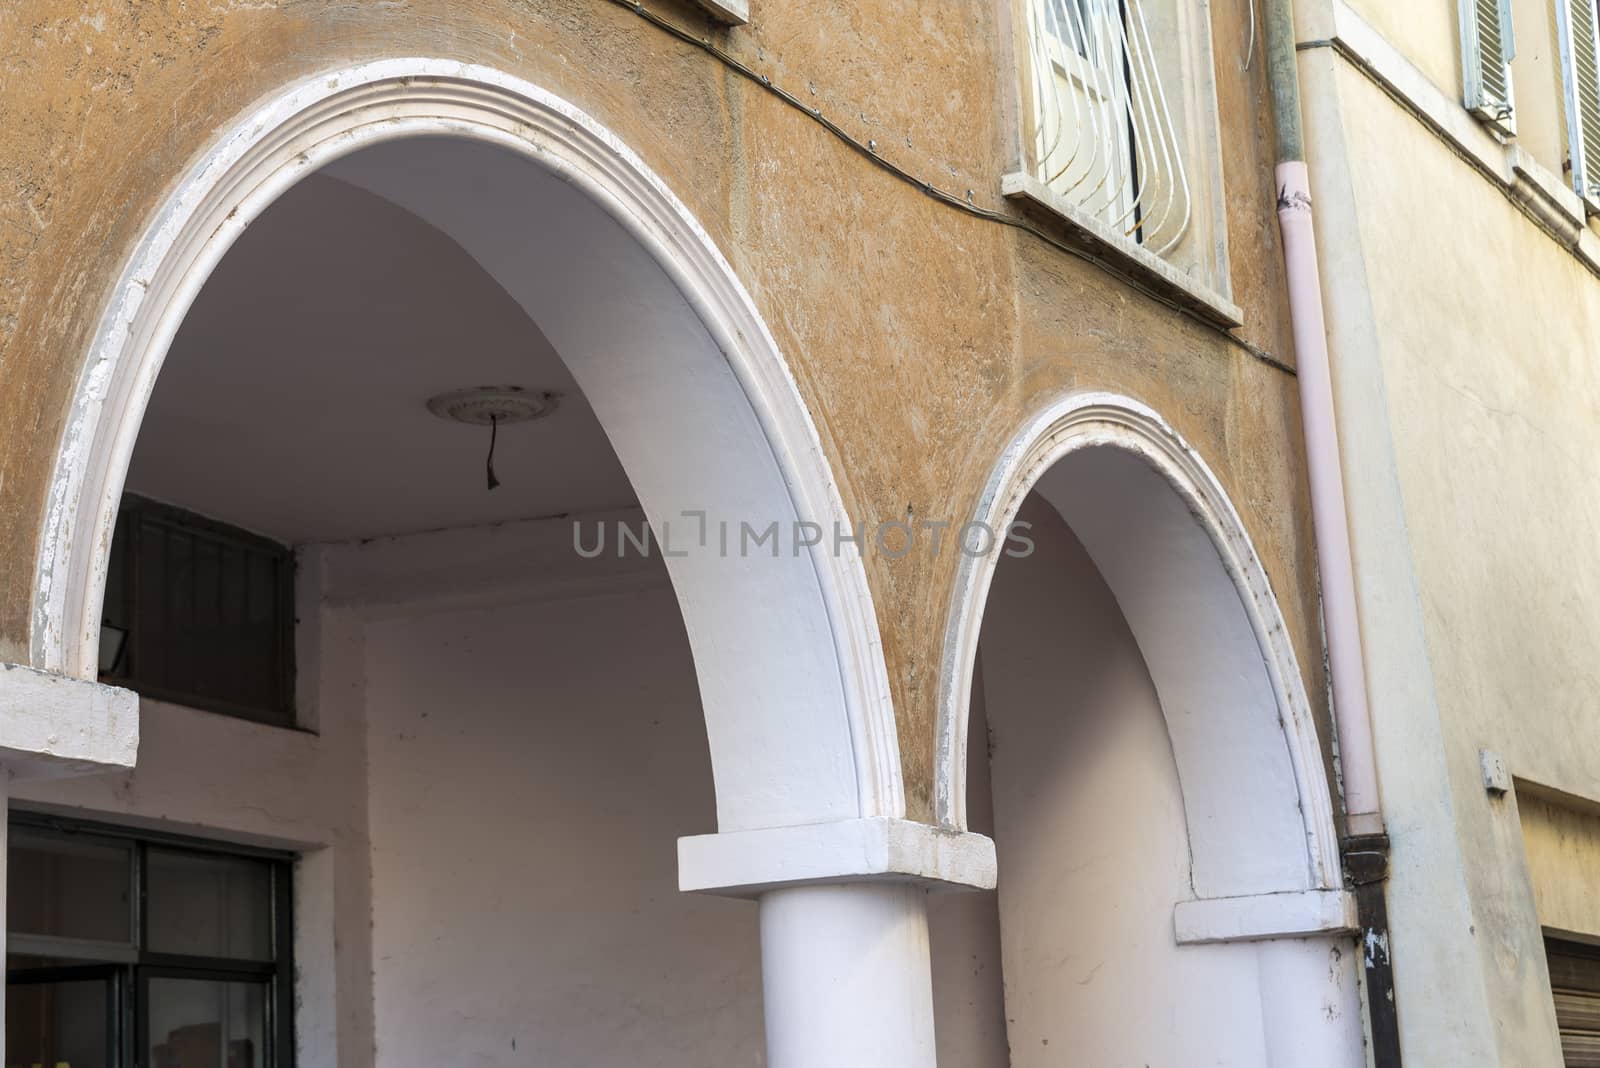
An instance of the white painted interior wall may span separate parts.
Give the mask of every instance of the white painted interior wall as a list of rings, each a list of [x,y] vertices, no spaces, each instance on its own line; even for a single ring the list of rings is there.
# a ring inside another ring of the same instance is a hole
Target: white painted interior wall
[[[1194,896],[1182,800],[1165,720],[1142,656],[1104,580],[1061,517],[1035,495],[1019,517],[1034,524],[1035,554],[1002,561],[989,594],[980,650],[982,707],[974,699],[971,761],[973,826],[984,823],[981,798],[989,794],[999,862],[998,939],[973,936],[984,919],[970,902],[941,902],[933,912],[937,1003],[945,1011],[978,1006],[977,1018],[991,1017],[1001,974],[1011,1061],[1014,1068],[1054,1066],[1267,1065],[1256,948],[1252,945],[1177,946],[1173,932],[1173,905]],[[965,1057],[945,1063],[997,1068],[1008,1063],[993,1041],[965,1046]]]
[[[139,768],[128,775],[28,785],[18,789],[17,804],[306,852],[296,874],[299,1063],[303,1066],[440,1064],[603,1066],[758,1065],[764,1057],[757,913],[753,902],[678,893],[675,840],[715,826],[709,759],[693,664],[675,596],[660,562],[562,559],[550,547],[571,528],[553,520],[302,549],[302,696],[321,733],[281,730],[172,705],[147,702]],[[940,1064],[967,1068],[1006,1064],[998,976],[998,936],[992,894],[936,897],[936,963],[976,968],[972,983],[939,984]]]
[[[303,683],[319,708],[319,732],[285,730],[152,700],[141,700],[141,735],[137,768],[124,774],[16,784],[12,807],[197,835],[214,840],[277,847],[297,852],[295,909],[297,990],[297,1063],[302,1068],[369,1064],[371,1044],[370,864],[367,837],[366,749],[360,627],[349,612],[318,612],[302,602],[301,621],[316,620],[324,651]]]
[[[677,892],[675,838],[716,827],[710,768],[694,670],[673,591],[661,566],[570,558],[516,577],[508,540],[534,560],[566,523],[474,530],[303,550],[302,598],[328,596],[319,614],[300,604],[302,622],[319,617],[319,647],[300,660],[319,733],[283,730],[146,700],[139,767],[127,775],[26,785],[15,796],[16,805],[306,852],[297,875],[300,1064],[756,1064],[763,1054],[755,904]]]
[[[554,522],[419,536],[329,550],[330,595],[373,613],[363,642],[368,701],[378,1064],[426,1063],[693,1066],[763,1064],[760,961],[754,903],[677,893],[675,839],[715,826],[710,770],[694,670],[674,595],[660,562],[554,559],[547,554]],[[939,1063],[956,1068],[1005,1066],[1005,1032],[998,982],[998,932],[992,895],[941,895],[934,898],[936,970],[972,969],[971,981],[941,982],[937,990]],[[543,578],[517,586],[483,564],[544,559]],[[421,599],[399,599],[403,589],[426,591]],[[399,584],[396,569],[423,579]]]
[[[757,1065],[763,1056],[757,917],[753,903],[677,893],[675,838],[715,827],[710,765],[693,663],[674,594],[660,561],[583,560],[558,551],[568,523],[547,520],[309,548],[302,552],[302,696],[321,733],[285,731],[148,701],[139,769],[124,776],[19,786],[18,803],[307,851],[297,876],[301,1065]],[[1034,497],[1022,517],[1035,524],[1036,555],[1002,563],[990,595],[972,725],[972,826],[996,836],[1002,873],[998,894],[935,896],[930,914],[940,1064],[957,1068],[1188,1064],[1267,1065],[1255,946],[1175,946],[1171,907],[1192,895],[1182,806],[1167,728],[1141,655],[1106,584],[1058,514]]]
[[[368,631],[365,665],[369,684],[377,1060],[380,1065],[440,1064],[601,1066],[647,1064],[673,1068],[761,1063],[762,1043],[759,941],[754,903],[677,893],[675,839],[716,828],[711,772],[692,659],[672,591],[662,570],[655,586],[627,592],[438,612],[376,621]]]

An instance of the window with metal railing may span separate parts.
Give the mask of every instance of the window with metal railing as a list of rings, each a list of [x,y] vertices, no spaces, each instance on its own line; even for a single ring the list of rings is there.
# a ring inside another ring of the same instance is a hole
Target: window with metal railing
[[[1028,0],[1030,126],[1027,143],[1035,176],[1050,189],[1096,217],[1119,234],[1161,255],[1183,238],[1191,217],[1189,184],[1166,90],[1140,0]]]
[[[1191,0],[1014,0],[1018,33],[1021,167],[1002,182],[1005,194],[1049,209],[1150,276],[1181,289],[1218,318],[1232,316],[1221,178],[1221,152],[1208,8]]]

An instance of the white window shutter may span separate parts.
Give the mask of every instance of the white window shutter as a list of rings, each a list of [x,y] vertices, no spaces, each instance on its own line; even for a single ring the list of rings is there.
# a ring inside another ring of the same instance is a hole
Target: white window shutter
[[[1600,39],[1597,34],[1596,0],[1557,0],[1557,8],[1568,135],[1570,177],[1573,188],[1583,197],[1600,198]]]
[[[1460,0],[1461,31],[1466,107],[1487,124],[1508,135],[1514,133],[1511,64],[1514,48],[1510,0]]]

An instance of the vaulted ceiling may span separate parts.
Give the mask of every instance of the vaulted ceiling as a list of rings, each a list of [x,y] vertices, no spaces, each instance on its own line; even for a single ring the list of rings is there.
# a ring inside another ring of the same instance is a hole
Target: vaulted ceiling
[[[207,282],[175,340],[151,401],[130,470],[128,489],[291,543],[352,539],[632,505],[635,497],[601,427],[554,350],[520,306],[457,244],[427,223],[387,200],[329,175],[313,175],[292,188],[247,229]],[[486,489],[485,466],[490,430],[443,421],[425,407],[430,396],[465,387],[508,384],[564,394],[555,415],[499,429],[494,462],[501,487]]]

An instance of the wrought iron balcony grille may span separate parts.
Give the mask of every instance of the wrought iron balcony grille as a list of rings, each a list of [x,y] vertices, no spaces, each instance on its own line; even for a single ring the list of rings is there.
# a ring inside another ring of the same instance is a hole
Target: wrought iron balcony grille
[[[1188,232],[1192,211],[1191,190],[1160,66],[1140,0],[1025,0],[1030,60],[1023,94],[1028,103],[1025,136],[1033,174],[1063,200],[1160,256],[1172,250]]]

